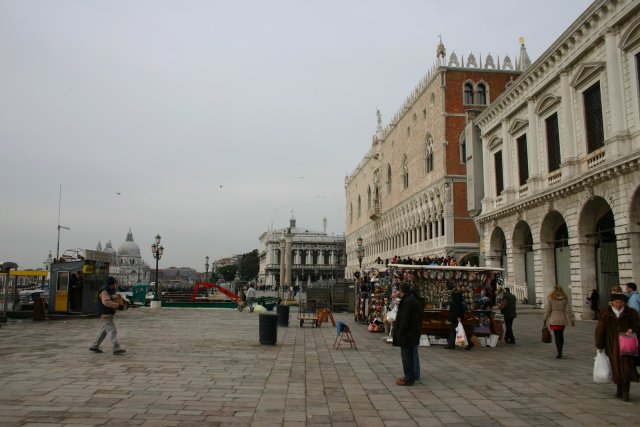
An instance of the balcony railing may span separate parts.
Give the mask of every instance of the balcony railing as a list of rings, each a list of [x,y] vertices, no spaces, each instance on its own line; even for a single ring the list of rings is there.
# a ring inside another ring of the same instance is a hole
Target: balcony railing
[[[528,193],[528,186],[526,185],[519,188],[519,194],[518,192],[519,198],[524,198]]]
[[[591,169],[599,165],[605,161],[606,159],[605,155],[606,153],[603,147],[601,149],[594,152],[590,154],[590,155],[587,159],[587,169]]]
[[[548,184],[549,186],[554,185],[560,182],[562,177],[562,173],[561,171],[557,171],[550,175],[549,174],[548,180]]]

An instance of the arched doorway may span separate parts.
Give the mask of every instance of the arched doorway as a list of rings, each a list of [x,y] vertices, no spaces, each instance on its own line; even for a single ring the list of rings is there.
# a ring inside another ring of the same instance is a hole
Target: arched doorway
[[[556,284],[564,289],[564,290],[571,301],[571,284],[570,261],[569,236],[566,223],[564,223],[556,229],[554,237]]]
[[[610,299],[611,288],[619,284],[619,269],[618,264],[617,241],[615,230],[615,220],[610,206],[603,197],[595,197],[583,206],[580,222],[580,232],[582,241],[580,258],[581,262],[581,278],[583,285],[583,294],[588,294],[594,287],[599,291],[601,307],[605,307]]]
[[[513,257],[515,281],[516,284],[526,284],[526,296],[528,304],[536,304],[536,299],[534,261],[533,238],[531,230],[528,224],[524,221],[520,221],[516,226],[514,230],[513,243]]]
[[[507,265],[507,248],[505,235],[501,227],[497,227],[493,230],[490,242],[490,252],[487,256],[487,259],[490,260],[492,266],[496,266],[504,269],[503,276],[506,280],[508,276]]]
[[[631,266],[630,278],[633,280],[639,280],[636,278],[640,278],[640,189],[637,189],[631,201],[629,219],[629,243],[631,255]]]
[[[546,296],[550,293],[554,286],[559,286],[563,288],[571,300],[571,288],[570,259],[569,237],[568,228],[562,215],[558,211],[553,211],[548,213],[542,224],[541,233],[542,282],[543,286],[541,300],[545,301]]]

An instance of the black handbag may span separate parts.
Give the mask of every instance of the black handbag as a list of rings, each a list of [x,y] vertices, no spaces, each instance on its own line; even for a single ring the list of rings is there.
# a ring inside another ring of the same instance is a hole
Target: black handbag
[[[545,324],[542,329],[542,342],[545,343],[551,343],[552,341],[551,333],[549,329]]]

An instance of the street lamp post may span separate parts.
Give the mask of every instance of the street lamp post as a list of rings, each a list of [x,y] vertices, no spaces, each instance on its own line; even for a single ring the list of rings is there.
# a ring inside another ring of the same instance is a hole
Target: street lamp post
[[[155,242],[151,246],[151,250],[155,260],[156,260],[156,267],[155,288],[155,292],[154,299],[151,303],[151,308],[157,308],[161,307],[161,300],[159,294],[159,269],[158,267],[160,258],[162,257],[164,248],[160,243],[161,241],[161,236],[156,234],[155,238]]]
[[[205,259],[205,282],[208,282],[209,280],[208,274],[209,264],[209,256],[206,256]]]

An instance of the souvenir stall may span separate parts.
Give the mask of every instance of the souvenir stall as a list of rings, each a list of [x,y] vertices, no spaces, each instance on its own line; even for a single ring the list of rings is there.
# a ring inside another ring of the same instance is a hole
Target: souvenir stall
[[[412,265],[390,264],[388,272],[391,282],[412,282],[413,291],[425,304],[424,315],[422,325],[422,334],[428,336],[430,344],[445,344],[450,328],[448,318],[451,289],[458,287],[463,290],[463,296],[467,309],[462,323],[467,337],[478,337],[482,345],[494,345],[502,334],[504,329],[500,323],[501,314],[492,312],[495,305],[495,295],[497,284],[501,279],[502,269],[498,268],[437,265]]]

